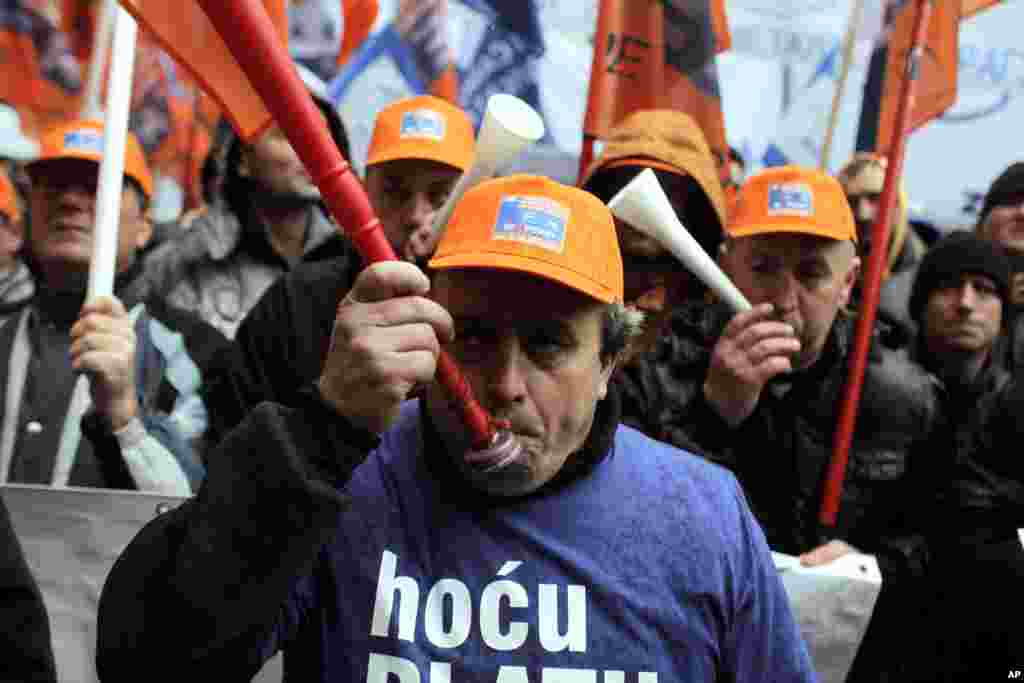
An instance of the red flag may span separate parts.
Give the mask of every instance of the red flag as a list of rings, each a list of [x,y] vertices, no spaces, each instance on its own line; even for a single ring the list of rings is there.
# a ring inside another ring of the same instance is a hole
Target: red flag
[[[87,63],[90,59],[96,32],[98,28],[99,16],[101,9],[101,0],[62,0],[60,28],[67,36],[71,51],[80,62]]]
[[[250,141],[271,123],[272,117],[240,67],[198,4],[193,0],[170,2],[166,0],[118,0],[158,40],[166,51],[191,72],[194,77],[220,104],[241,137]],[[263,0],[263,4],[272,20],[283,44],[287,41],[287,20],[285,0]]]
[[[723,0],[663,0],[639,2],[635,0],[602,0],[599,10],[584,130],[586,136],[602,139],[610,128],[632,111],[653,108],[680,110],[692,116],[701,128],[711,148],[723,164],[728,157],[715,55],[727,49],[731,42]]]
[[[935,0],[928,28],[927,38],[922,56],[916,97],[908,128],[904,133],[908,134],[946,111],[956,101],[961,0]],[[896,12],[888,43],[886,69],[880,105],[878,133],[875,142],[875,150],[886,155],[891,148],[901,86],[907,73],[915,15],[915,3],[904,3]]]

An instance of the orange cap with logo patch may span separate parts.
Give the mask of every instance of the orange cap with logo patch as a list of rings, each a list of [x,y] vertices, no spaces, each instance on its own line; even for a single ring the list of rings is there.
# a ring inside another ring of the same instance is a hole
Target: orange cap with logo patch
[[[816,170],[793,166],[769,168],[749,178],[739,191],[727,233],[733,237],[773,233],[800,233],[843,241],[857,241],[856,225],[845,194],[839,182],[828,174]]]
[[[601,302],[609,303],[623,301],[623,265],[613,218],[607,207],[590,193],[539,176],[514,175],[484,182],[467,192],[457,206],[429,265],[433,269],[472,268],[491,268],[524,272],[567,286]]]
[[[472,123],[465,112],[445,100],[433,96],[423,95],[400,100],[386,107],[377,115],[368,150],[366,165],[401,159],[421,159],[440,162],[464,171],[468,170],[475,158],[475,137]]]
[[[100,163],[103,157],[104,135],[104,127],[102,122],[94,120],[76,120],[63,123],[46,131],[40,139],[40,155],[27,166],[29,167],[58,159],[82,159]],[[151,198],[153,191],[153,181],[142,146],[134,134],[129,131],[127,135],[123,173],[138,183],[147,198]]]

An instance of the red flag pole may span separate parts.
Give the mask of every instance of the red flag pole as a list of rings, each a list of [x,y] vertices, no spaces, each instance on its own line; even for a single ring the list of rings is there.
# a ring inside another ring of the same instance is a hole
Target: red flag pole
[[[296,71],[260,0],[197,0],[292,145],[322,192],[324,200],[340,226],[348,228],[348,235],[367,263],[398,259],[385,236],[362,185],[332,141],[326,125]],[[473,438],[475,448],[484,449],[494,445],[498,431],[506,426],[494,420],[473,397],[471,388],[450,356],[442,350],[437,363],[437,380],[447,391]]]
[[[819,515],[819,522],[824,529],[834,529],[838,513],[853,432],[856,420],[870,342],[875,319],[886,253],[884,246],[888,244],[891,218],[896,206],[898,180],[902,172],[908,130],[921,68],[921,62],[933,0],[916,0],[917,10],[912,43],[901,91],[880,204],[881,210],[872,229],[872,243],[875,247],[868,256],[862,291],[862,311],[857,323],[854,346],[846,384],[846,392],[841,409]]]
[[[577,180],[577,185],[581,184],[585,173],[593,161],[594,157],[595,136],[584,133],[582,143]]]

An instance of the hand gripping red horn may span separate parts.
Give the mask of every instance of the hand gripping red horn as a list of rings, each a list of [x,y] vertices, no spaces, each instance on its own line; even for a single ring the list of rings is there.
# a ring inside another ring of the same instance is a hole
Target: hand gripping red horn
[[[306,90],[261,3],[257,0],[197,0],[291,144],[321,191],[324,200],[340,226],[352,226],[347,233],[367,264],[398,259],[386,238],[361,184],[334,144],[319,111]],[[507,430],[508,424],[496,420],[486,412],[473,395],[471,388],[450,356],[443,351],[438,358],[436,379],[447,391],[452,403],[470,432],[475,449],[514,453],[520,446]]]

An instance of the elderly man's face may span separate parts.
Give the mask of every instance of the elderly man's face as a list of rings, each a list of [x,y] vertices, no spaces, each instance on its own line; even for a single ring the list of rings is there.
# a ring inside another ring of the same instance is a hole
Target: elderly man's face
[[[734,283],[753,305],[772,302],[778,319],[792,325],[801,344],[801,351],[793,360],[793,369],[803,369],[817,361],[839,309],[847,303],[860,265],[853,244],[808,235],[780,233],[737,238],[730,244],[730,253],[723,263]]]
[[[483,406],[499,419],[508,419],[524,453],[519,460],[494,472],[485,472],[464,458],[468,446],[462,429],[438,386],[430,387],[427,404],[461,470],[474,487],[493,495],[510,496],[527,494],[552,479],[583,444],[591,430],[597,402],[605,396],[613,362],[602,362],[601,352],[604,305],[559,285],[515,272],[468,270],[441,270],[434,279],[433,297],[450,311],[455,321],[456,338],[449,348]]]
[[[923,330],[926,346],[932,352],[964,352],[973,353],[987,351],[995,342],[1002,324],[1002,304],[996,285],[992,279],[984,275],[967,273],[953,280],[941,283],[930,295],[923,313]]]
[[[1015,251],[1024,253],[1024,193],[1013,196],[1009,196],[1002,200],[992,209],[979,229],[980,236],[996,241]]]
[[[386,237],[400,258],[422,265],[432,254],[436,245],[437,235],[433,234],[432,225],[436,212],[441,208],[461,174],[458,169],[439,162],[415,159],[401,159],[372,165],[367,168],[365,185],[371,203],[381,222]]]
[[[28,246],[47,279],[79,276],[88,271],[92,253],[99,165],[93,161],[73,159],[59,159],[34,163],[29,170],[32,182],[29,200],[31,219]],[[122,272],[132,264],[136,252],[148,242],[153,230],[143,208],[140,194],[125,179],[122,191],[117,256],[117,269]]]

